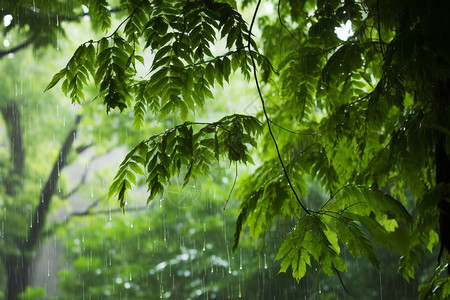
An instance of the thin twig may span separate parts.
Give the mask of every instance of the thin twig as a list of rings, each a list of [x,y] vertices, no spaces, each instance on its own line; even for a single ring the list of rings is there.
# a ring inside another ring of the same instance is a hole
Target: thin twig
[[[298,44],[300,44],[299,40],[293,35],[293,34],[283,22],[281,16],[280,10],[281,4],[281,0],[279,0],[278,3],[278,7],[277,9],[279,21],[282,27],[284,27],[287,31]]]
[[[383,57],[385,56],[383,45],[383,43],[381,33],[380,16],[380,6],[379,4],[380,0],[377,0],[377,22],[378,32],[380,47],[381,52]]]
[[[344,186],[343,186],[340,188],[330,196],[330,197],[323,205],[320,210],[321,212],[322,210],[338,193],[346,187],[348,186],[346,185]]]
[[[344,290],[349,296],[354,297],[348,290],[345,285],[341,277],[340,273],[334,266],[334,264],[332,267],[333,269],[336,273],[340,282],[342,287],[343,287]]]
[[[131,14],[126,17],[116,28],[111,34],[101,39],[95,41],[91,40],[88,41],[83,44],[86,44],[98,43],[103,39],[109,39],[115,35],[125,22],[132,18],[133,16],[137,11],[147,0],[142,0],[134,9],[131,13]]]
[[[196,66],[210,63],[215,61],[218,59],[233,55],[238,53],[243,50],[247,47],[243,46],[245,47],[240,47],[235,50],[231,51],[229,51],[221,55],[220,55],[208,60],[204,60],[194,63],[186,65],[185,67],[192,67]]]
[[[32,36],[25,41],[20,44],[9,49],[4,50],[0,50],[0,58],[4,58],[3,57],[14,53],[31,45],[35,39],[35,36]]]
[[[308,135],[312,136],[319,135],[319,133],[306,133],[293,131],[275,123],[272,119],[269,119],[270,122],[275,126],[287,132],[298,135]]]
[[[234,189],[237,179],[238,175],[237,162],[235,162],[235,177],[232,187],[230,191],[227,199],[225,204],[223,208],[224,212],[226,209],[226,207],[230,199],[232,193]]]
[[[280,152],[278,145],[272,131],[268,115],[265,106],[265,102],[260,88],[258,79],[257,75],[255,59],[254,58],[251,49],[251,36],[252,30],[260,4],[261,4],[261,0],[259,0],[253,15],[251,23],[249,30],[248,39],[248,45],[247,45],[252,63],[253,67],[253,71],[256,85],[261,102],[262,106],[269,132],[274,143],[277,153],[280,162],[284,173],[288,183],[297,201],[302,208],[308,215],[312,212],[304,206],[300,199],[291,182],[290,178],[288,174],[282,158]]]
[[[211,122],[213,123],[205,122],[186,122],[182,124],[178,125],[166,130],[161,133],[154,135],[147,139],[142,141],[141,143],[147,143],[159,137],[166,135],[166,134],[177,130],[182,127],[190,126],[195,125],[204,125],[218,127],[222,128],[225,131],[229,132],[229,130],[222,125],[220,121],[216,122]]]

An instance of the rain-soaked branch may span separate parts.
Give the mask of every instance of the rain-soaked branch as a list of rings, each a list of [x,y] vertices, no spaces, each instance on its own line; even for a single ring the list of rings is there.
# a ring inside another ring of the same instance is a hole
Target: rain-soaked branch
[[[116,213],[123,213],[123,209],[119,207],[118,208],[110,209],[106,209],[102,210],[92,211],[92,209],[87,210],[80,212],[75,212],[71,213],[68,217],[78,217],[94,215],[98,215]],[[146,206],[142,205],[143,206],[138,206],[133,209],[134,210],[136,210],[138,212],[148,208],[147,204]]]
[[[50,229],[42,233],[47,237],[53,235],[57,229],[66,226],[70,220],[75,217],[84,217],[89,216],[106,215],[116,213],[123,213],[123,209],[119,207],[111,209],[105,209],[93,211],[94,208],[97,207],[101,200],[101,196],[87,207],[87,208],[82,211],[70,212],[72,213],[68,214],[63,222],[54,222]],[[141,212],[143,210],[148,209],[148,206],[142,206],[144,205],[133,208],[133,211],[137,212]]]
[[[60,199],[67,199],[77,193],[81,187],[85,185],[87,178],[88,173],[89,174],[90,169],[86,166],[83,173],[81,178],[77,185],[69,192],[65,194],[60,196]],[[77,147],[75,150],[77,154],[80,154],[92,146],[93,146],[93,142],[89,144]],[[89,165],[95,160],[110,153],[114,150],[114,148],[100,155],[95,155],[90,158],[88,165]]]
[[[27,40],[11,48],[7,49],[0,50],[0,59],[11,54],[13,54],[23,49],[24,49],[33,44],[33,43],[36,39],[36,34],[27,39]],[[83,13],[73,16],[67,16],[59,14],[56,15],[50,14],[46,16],[47,18],[57,20],[72,22],[74,21],[78,21],[82,18],[86,16],[89,16],[89,12],[83,12]],[[111,13],[116,13],[122,11],[119,7],[109,9],[110,14]]]
[[[80,216],[89,215],[92,211],[92,209],[96,207],[100,202],[100,199],[97,199],[88,206],[84,211],[80,212],[73,212],[68,215],[66,219],[66,221],[72,217],[73,216]]]
[[[61,147],[58,157],[54,164],[51,172],[40,194],[40,199],[39,204],[35,211],[31,222],[27,240],[24,244],[24,249],[32,249],[36,244],[45,223],[45,219],[48,213],[51,200],[57,189],[57,184],[61,170],[67,165],[67,157],[75,140],[78,126],[81,120],[81,115],[78,115],[75,121],[74,128],[68,133],[64,142]]]
[[[90,168],[86,167],[79,182],[78,183],[71,191],[65,194],[60,196],[61,199],[67,199],[77,193],[80,188],[86,183],[88,172],[89,174],[89,169]],[[89,144],[77,147],[75,150],[77,154],[81,154],[82,153],[88,149],[94,144],[92,143]],[[94,160],[100,156],[94,156],[90,159],[89,164]]]
[[[64,200],[69,198],[78,192],[78,191],[86,182],[87,176],[89,172],[89,168],[86,167],[82,175],[81,179],[75,187],[67,193],[60,196],[61,199],[65,199]]]
[[[9,49],[1,50],[0,51],[0,59],[10,54],[14,54],[14,53],[27,47],[31,45],[34,41],[36,37],[34,36],[32,36],[25,41],[20,44]]]
[[[48,237],[54,234],[58,228],[60,228],[66,225],[70,219],[74,216],[79,216],[88,215],[92,213],[92,209],[96,207],[100,202],[100,197],[93,202],[84,210],[80,212],[72,212],[66,216],[65,220],[62,222],[54,222],[50,228],[42,233],[43,236],[47,236]]]

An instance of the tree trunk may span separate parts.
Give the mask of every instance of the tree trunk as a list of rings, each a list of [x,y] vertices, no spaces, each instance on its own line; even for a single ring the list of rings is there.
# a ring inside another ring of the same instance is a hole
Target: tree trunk
[[[438,205],[440,212],[439,222],[440,232],[441,249],[439,255],[439,261],[444,250],[450,251],[450,204],[447,199],[449,192],[443,194],[443,198],[439,201]],[[442,134],[436,146],[436,185],[441,184],[450,185],[450,160],[445,150],[445,136],[446,135]],[[448,270],[450,275],[450,267]]]
[[[30,260],[26,254],[23,254],[19,256],[11,255],[6,255],[4,263],[7,278],[6,297],[5,299],[12,300],[18,300],[18,295],[25,290],[29,282],[30,276],[30,266],[31,268]]]
[[[39,204],[33,214],[33,217],[29,232],[27,241],[23,245],[23,250],[30,250],[34,249],[36,245],[41,232],[44,226],[50,203],[52,197],[56,191],[59,174],[63,168],[67,165],[67,156],[74,142],[77,130],[77,127],[81,119],[81,116],[77,116],[74,129],[68,133],[65,140],[60,149],[58,158],[54,164],[50,174],[40,194],[40,199]]]
[[[4,120],[9,141],[10,155],[10,166],[5,170],[6,174],[3,180],[6,194],[13,198],[17,196],[20,186],[20,182],[23,178],[24,170],[25,152],[23,146],[20,112],[18,105],[15,101],[10,101],[0,109]],[[29,278],[29,258],[23,254],[19,255],[13,254],[2,253],[2,259],[6,271],[7,281],[6,299],[17,299],[18,294],[26,288]],[[6,236],[6,243],[14,244],[11,246],[19,248],[18,240],[13,237]]]
[[[8,195],[13,197],[15,196],[20,185],[20,180],[23,176],[24,169],[25,153],[23,146],[20,113],[19,107],[15,101],[11,101],[2,107],[2,115],[6,125],[6,128],[9,140],[10,152],[10,162],[12,167],[9,171],[7,176],[4,179],[5,190]]]
[[[450,160],[449,155],[446,151],[446,134],[439,132],[435,143],[436,175],[436,185],[442,184],[445,185],[450,186]],[[450,195],[450,191],[448,191],[443,193],[443,198],[439,201],[438,205],[440,212],[439,222],[440,230],[440,235],[441,249],[439,255],[439,260],[444,250],[450,251],[450,204],[447,199]],[[444,82],[440,81],[435,90],[434,98],[439,119],[447,120],[449,107],[450,93],[450,81]]]
[[[24,291],[29,283],[31,273],[32,259],[31,254],[36,250],[41,233],[44,227],[52,196],[55,194],[60,171],[67,165],[67,156],[74,142],[78,124],[81,120],[81,116],[77,116],[74,128],[67,135],[62,145],[57,159],[53,166],[50,174],[40,194],[40,199],[36,199],[36,203],[39,203],[32,215],[33,215],[32,221],[26,240],[12,236],[5,237],[9,250],[4,249],[0,249],[0,254],[6,273],[7,280],[6,291],[6,299],[11,300],[17,300],[20,293]],[[13,198],[19,193],[24,180],[25,158],[25,152],[23,146],[22,132],[19,107],[15,101],[12,101],[1,108],[3,118],[5,122],[10,145],[10,163],[11,167],[7,170],[3,181],[7,195]],[[15,248],[12,252],[10,248]]]

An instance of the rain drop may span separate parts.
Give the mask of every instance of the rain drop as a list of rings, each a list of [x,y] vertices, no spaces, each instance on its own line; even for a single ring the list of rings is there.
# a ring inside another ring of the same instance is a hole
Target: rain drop
[[[8,14],[4,16],[3,19],[4,26],[6,27],[10,25],[13,19],[13,16],[10,14]]]
[[[240,248],[240,262],[239,269],[242,270],[243,269],[242,262],[242,248]]]
[[[266,254],[264,254],[264,268],[267,269],[268,265],[267,267],[267,263]]]

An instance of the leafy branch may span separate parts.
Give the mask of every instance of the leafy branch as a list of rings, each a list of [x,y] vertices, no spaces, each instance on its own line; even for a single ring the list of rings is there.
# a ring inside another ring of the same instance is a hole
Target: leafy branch
[[[179,125],[151,137],[143,141],[130,151],[122,162],[110,188],[108,198],[117,197],[122,209],[127,204],[127,194],[132,185],[136,185],[136,175],[145,176],[149,192],[148,203],[157,196],[164,193],[164,186],[168,184],[173,177],[184,171],[183,187],[192,179],[207,174],[213,161],[225,157],[231,162],[254,163],[248,152],[247,145],[256,146],[255,137],[261,133],[262,128],[258,120],[253,117],[242,115],[227,116],[216,122],[211,123],[189,122]],[[202,127],[194,133],[194,126]]]
[[[331,275],[333,266],[338,271],[345,271],[345,265],[339,258],[340,248],[337,243],[338,238],[354,258],[364,255],[375,267],[379,268],[380,264],[373,250],[373,242],[379,243],[391,250],[396,250],[393,239],[389,232],[395,231],[399,221],[410,226],[412,222],[412,218],[403,206],[396,200],[383,192],[359,186],[345,186],[338,190],[323,206],[319,211],[309,215],[304,215],[285,240],[279,250],[276,259],[281,261],[281,267],[280,272],[285,272],[290,265],[292,268],[294,277],[299,281],[305,274],[307,265],[311,265],[309,255],[313,256],[327,274]],[[363,225],[366,231],[361,230]],[[328,223],[327,219],[332,219]]]
[[[141,129],[144,125],[144,118],[147,111],[159,115],[160,121],[173,112],[179,112],[181,119],[186,120],[190,110],[194,113],[196,109],[203,108],[206,98],[213,98],[211,90],[216,82],[223,86],[223,80],[228,81],[231,74],[239,69],[244,76],[249,78],[251,63],[249,53],[242,51],[245,47],[244,42],[248,38],[250,44],[254,45],[245,22],[237,11],[227,4],[203,0],[189,3],[177,1],[172,4],[164,2],[158,4],[158,9],[154,9],[146,0],[136,5],[128,5],[129,14],[111,34],[96,41],[90,40],[80,46],[66,66],[53,77],[46,90],[50,89],[64,78],[62,89],[75,102],[79,103],[84,99],[83,88],[92,76],[99,89],[99,97],[105,104],[107,111],[117,108],[122,111],[133,104],[135,117],[134,126]],[[155,53],[148,73],[149,79],[137,78],[135,60],[144,64],[144,58],[137,54],[138,43],[144,44],[143,50],[149,48]],[[210,45],[216,41],[218,33],[226,42],[226,47],[229,51],[223,55],[216,56],[211,53]],[[261,67],[268,71],[273,68],[268,60],[258,53],[253,53]],[[101,4],[97,10],[104,10]],[[123,26],[123,34],[118,33]]]

